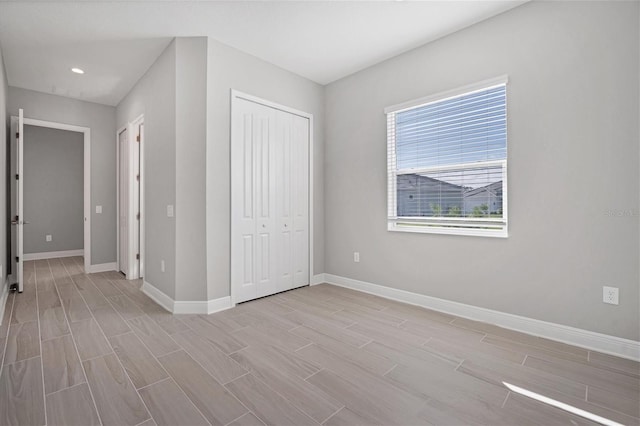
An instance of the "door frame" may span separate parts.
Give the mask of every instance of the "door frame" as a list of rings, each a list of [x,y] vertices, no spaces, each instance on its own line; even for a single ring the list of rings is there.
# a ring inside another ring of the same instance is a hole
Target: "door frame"
[[[288,113],[300,116],[309,120],[309,156],[308,160],[309,186],[309,224],[308,228],[309,236],[309,285],[313,284],[314,270],[314,212],[313,208],[314,204],[314,140],[313,136],[314,128],[314,118],[312,114],[242,92],[231,88],[231,100],[230,119],[229,123],[230,129],[230,156],[234,138],[233,123],[234,115],[237,111],[236,107],[238,100],[244,100],[252,102]],[[233,282],[230,278],[230,291],[231,305],[235,307],[237,294],[234,288]],[[233,215],[232,207],[230,202],[230,248],[232,239],[231,231],[233,228],[232,224],[234,220]],[[230,252],[230,277],[233,270],[232,265],[233,260],[231,250]],[[232,175],[230,172],[230,193],[232,183],[231,181]]]
[[[128,124],[116,130],[116,199],[116,268],[119,273],[120,271],[120,148],[119,137],[122,132],[127,131],[127,137],[129,137],[129,124]]]
[[[33,126],[83,133],[83,154],[84,158],[83,171],[83,195],[84,217],[84,245],[83,249],[84,267],[85,273],[91,272],[91,173],[91,129],[88,127],[79,126],[63,123],[35,119],[24,117],[23,124]],[[18,116],[11,116],[11,122],[12,130],[16,124],[17,126]],[[15,141],[15,133],[12,131],[12,142]],[[21,134],[21,142],[24,143],[24,138]]]
[[[127,279],[136,279],[144,276],[144,265],[145,253],[144,234],[145,226],[144,203],[145,198],[144,183],[144,130],[140,132],[139,151],[139,173],[140,177],[139,190],[139,208],[140,218],[138,222],[135,217],[136,215],[133,208],[130,208],[128,214],[130,224],[137,223],[138,229],[139,246],[137,251],[140,255],[138,266],[138,275],[127,273]],[[115,138],[116,144],[116,219],[116,262],[117,270],[120,271],[120,176],[119,172],[120,166],[120,152],[119,135],[126,130],[127,134],[128,142],[132,141],[132,137],[138,134],[135,127],[144,126],[144,114],[142,114],[118,129],[117,129]],[[135,193],[135,171],[133,167],[130,167],[129,172],[130,179],[129,194],[129,206],[132,206]],[[135,256],[135,241],[131,237],[136,233],[129,233],[130,237],[128,243],[129,265],[136,261]],[[129,160],[133,159],[133,150],[129,150]],[[130,148],[135,145],[129,144]],[[130,161],[131,166],[134,161]]]

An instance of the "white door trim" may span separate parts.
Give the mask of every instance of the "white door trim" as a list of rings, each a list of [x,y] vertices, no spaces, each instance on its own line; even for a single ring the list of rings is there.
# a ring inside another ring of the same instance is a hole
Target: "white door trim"
[[[88,273],[91,269],[91,176],[91,132],[90,128],[68,124],[28,118],[24,117],[24,125],[28,125],[69,131],[82,133],[84,141],[84,181],[83,185],[84,191],[83,199],[84,207],[84,268]],[[18,118],[12,115],[12,121]]]
[[[116,202],[116,266],[116,270],[120,272],[120,197],[120,169],[119,171],[120,163],[120,144],[119,137],[122,132],[126,130],[128,131],[128,124],[117,129],[116,134]]]
[[[314,194],[314,182],[313,178],[314,172],[313,168],[314,158],[314,140],[313,136],[314,122],[313,114],[305,112],[248,94],[242,92],[231,88],[231,109],[229,127],[230,125],[230,138],[229,143],[231,144],[233,140],[233,127],[234,109],[238,100],[242,99],[306,118],[309,120],[309,162],[308,166],[309,174],[309,222],[308,226],[309,232],[309,284],[313,283],[314,269],[314,212],[313,208]],[[231,281],[230,283],[230,293],[232,307],[236,304],[236,295]],[[231,264],[232,260],[230,256],[230,271],[232,271]],[[231,222],[233,218],[230,206],[230,210]]]

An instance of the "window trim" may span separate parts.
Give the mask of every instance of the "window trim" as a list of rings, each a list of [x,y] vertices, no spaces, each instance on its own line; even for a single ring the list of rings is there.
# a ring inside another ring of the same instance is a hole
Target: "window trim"
[[[442,101],[465,94],[470,94],[481,91],[490,89],[499,86],[508,84],[508,75],[504,75],[486,80],[442,92],[386,107],[384,110],[385,114],[393,113],[397,113],[420,106],[424,106],[428,104]]]
[[[387,204],[388,208],[387,221],[387,231],[438,234],[508,238],[508,184],[507,159],[433,167],[397,170],[395,118],[397,113],[460,96],[491,89],[508,83],[508,76],[504,75],[494,78],[387,107],[384,111],[387,116]],[[496,166],[501,164],[503,171],[503,220],[495,220],[480,218],[418,217],[397,217],[397,175],[419,172],[458,169],[462,166]],[[483,222],[502,225],[500,229],[491,229],[455,228],[446,226],[463,221],[481,227]],[[508,154],[508,138],[506,150]]]

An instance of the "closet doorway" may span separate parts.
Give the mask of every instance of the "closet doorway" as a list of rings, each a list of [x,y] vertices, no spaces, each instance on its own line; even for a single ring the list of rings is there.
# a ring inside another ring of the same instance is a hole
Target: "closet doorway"
[[[238,92],[232,91],[231,133],[231,297],[234,304],[307,285],[311,283],[313,237],[312,228],[312,115]]]

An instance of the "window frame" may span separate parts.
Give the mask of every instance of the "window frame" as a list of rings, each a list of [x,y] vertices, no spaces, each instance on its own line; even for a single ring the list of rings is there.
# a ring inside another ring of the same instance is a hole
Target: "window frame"
[[[506,154],[504,159],[467,163],[461,163],[450,165],[397,170],[396,145],[396,114],[435,103],[505,85],[506,94],[508,82],[508,75],[498,77],[420,98],[385,108],[387,123],[387,231],[438,234],[508,238],[508,171],[507,167],[508,149],[508,122],[507,99],[505,97],[505,117],[507,121],[507,141],[505,149]],[[397,177],[400,175],[463,169],[475,167],[497,167],[502,167],[503,184],[502,207],[503,216],[501,221],[488,218],[416,217],[397,217]],[[479,229],[488,223],[500,225],[500,229]],[[464,222],[468,227],[451,227]]]

